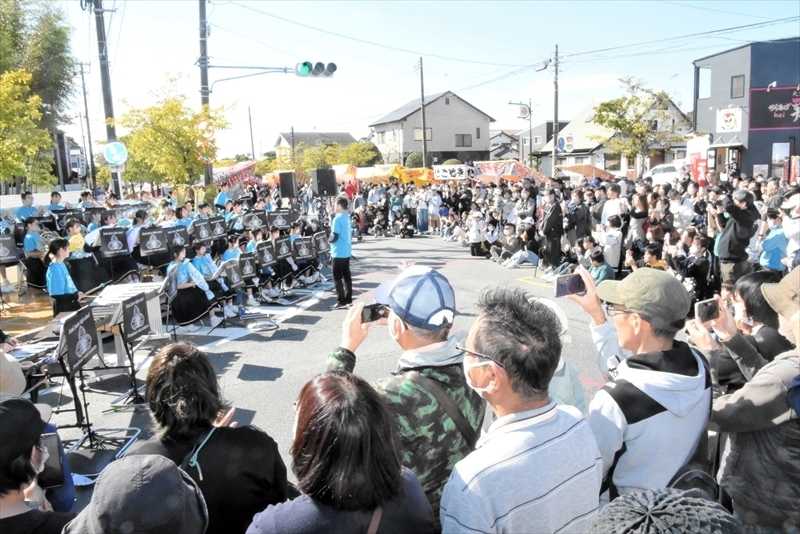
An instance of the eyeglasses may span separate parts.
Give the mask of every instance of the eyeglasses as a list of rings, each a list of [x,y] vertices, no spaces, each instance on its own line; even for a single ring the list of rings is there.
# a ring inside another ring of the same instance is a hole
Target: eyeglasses
[[[458,351],[464,352],[483,359],[489,360],[495,363],[502,368],[506,368],[504,364],[493,358],[488,356],[471,350],[464,347],[462,343],[457,343],[455,347]]]
[[[605,306],[606,311],[609,317],[612,317],[619,314],[623,314],[636,313],[629,310],[624,309],[620,309],[614,308],[614,304],[610,303],[606,303]]]

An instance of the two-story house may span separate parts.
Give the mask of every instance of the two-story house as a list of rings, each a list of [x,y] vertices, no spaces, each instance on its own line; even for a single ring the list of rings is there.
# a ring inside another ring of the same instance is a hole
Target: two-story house
[[[707,153],[707,169],[724,173],[735,170],[750,176],[761,174],[765,177],[785,177],[789,171],[790,156],[798,154],[797,138],[800,134],[800,37],[751,43],[703,58],[694,61],[694,113],[695,131],[709,134],[709,145]]]
[[[514,160],[519,159],[519,150],[518,145],[517,130],[490,130],[490,160]]]
[[[455,158],[463,163],[490,160],[490,125],[494,119],[451,92],[446,92],[425,97],[426,129],[427,148],[431,162],[440,164],[445,160]],[[369,125],[374,132],[373,141],[382,154],[385,162],[402,164],[411,152],[422,151],[422,107],[419,99],[415,99]]]
[[[520,142],[520,148],[519,161],[531,167],[531,161],[535,166],[539,166],[539,158],[537,155],[544,147],[553,134],[553,120],[548,120],[535,125],[531,128],[520,131],[518,135]],[[559,132],[568,125],[570,121],[559,121]]]

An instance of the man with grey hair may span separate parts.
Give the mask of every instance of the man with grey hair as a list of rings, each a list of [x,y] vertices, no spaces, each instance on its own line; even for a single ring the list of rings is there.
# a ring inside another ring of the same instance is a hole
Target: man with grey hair
[[[748,260],[749,256],[747,250],[751,239],[756,233],[760,215],[754,204],[754,196],[748,191],[740,189],[733,192],[731,197],[723,196],[719,205],[715,209],[715,221],[722,234],[719,241],[718,254],[723,282],[728,281],[734,282],[751,271],[752,267]]]
[[[440,518],[444,532],[582,532],[597,514],[602,474],[602,458],[591,429],[578,410],[570,406],[559,405],[548,393],[548,386],[558,366],[561,350],[561,323],[552,309],[519,289],[497,288],[483,291],[478,302],[480,313],[464,344],[464,370],[468,385],[488,402],[497,418],[478,441],[476,450],[456,465],[445,488],[441,503]]]

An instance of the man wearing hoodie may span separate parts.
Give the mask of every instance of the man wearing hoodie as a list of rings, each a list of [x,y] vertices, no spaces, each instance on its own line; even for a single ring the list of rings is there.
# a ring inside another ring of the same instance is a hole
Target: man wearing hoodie
[[[435,270],[421,266],[412,266],[405,270],[396,280],[384,283],[375,290],[375,300],[384,306],[385,316],[380,322],[387,325],[389,333],[403,351],[392,375],[373,384],[386,403],[395,421],[403,464],[416,474],[431,504],[438,529],[439,505],[443,489],[454,466],[474,449],[485,412],[485,403],[480,395],[468,387],[462,365],[464,354],[456,345],[464,336],[450,334],[455,312],[455,295],[449,281]],[[367,337],[372,322],[362,323],[361,318],[364,303],[357,303],[349,312],[343,324],[342,344],[327,357],[328,370],[343,370],[353,373],[356,363],[355,352]]]
[[[569,296],[591,316],[590,328],[600,369],[609,382],[597,393],[589,407],[588,421],[594,432],[603,460],[604,479],[600,506],[620,495],[648,489],[666,487],[679,469],[690,460],[704,432],[711,405],[711,382],[702,357],[683,342],[675,340],[675,334],[683,328],[691,305],[691,298],[678,280],[668,273],[654,269],[639,269],[621,281],[604,281],[598,287],[585,269],[579,269],[587,288],[586,294]],[[601,305],[601,299],[612,322],[607,321]],[[633,354],[625,359],[623,348]]]
[[[752,267],[748,260],[749,256],[747,251],[751,238],[757,233],[757,224],[760,218],[760,214],[754,204],[754,197],[749,191],[738,190],[733,193],[732,197],[722,197],[721,205],[716,207],[716,223],[722,231],[719,241],[719,256],[721,273],[723,281],[735,281],[750,272]]]

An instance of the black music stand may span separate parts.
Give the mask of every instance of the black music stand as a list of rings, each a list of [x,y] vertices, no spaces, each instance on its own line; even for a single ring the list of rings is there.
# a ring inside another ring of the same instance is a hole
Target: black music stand
[[[164,229],[160,227],[142,228],[139,232],[139,253],[141,257],[146,257],[148,262],[148,271],[152,272],[151,257],[158,254],[169,254],[170,250],[167,242],[167,238]]]
[[[136,379],[136,368],[133,354],[140,344],[135,347],[133,343],[138,339],[149,335],[150,331],[149,316],[147,305],[148,295],[143,292],[122,301],[110,324],[119,326],[123,343],[130,365],[130,373],[131,389],[120,397],[109,404],[113,407],[130,404],[138,405],[144,404],[145,400],[140,394]]]
[[[243,217],[243,224],[246,229],[252,230],[258,228],[268,227],[269,219],[266,211],[260,210],[250,210]]]
[[[111,280],[114,280],[113,258],[117,257],[128,256],[130,255],[127,245],[127,229],[119,227],[104,227],[99,230],[101,255],[105,259],[110,259],[109,263],[111,272]]]
[[[74,399],[77,423],[73,425],[62,425],[61,428],[70,427],[85,429],[85,433],[66,453],[70,468],[73,473],[89,477],[97,477],[110,462],[122,456],[125,452],[138,438],[141,429],[131,427],[94,429],[89,417],[84,372],[85,365],[93,358],[100,355],[98,336],[91,307],[86,306],[65,319],[61,334],[57,351],[59,361],[72,391]],[[80,389],[76,383],[76,378],[80,379]],[[79,388],[82,396],[77,395]]]
[[[20,265],[21,261],[19,255],[15,242],[14,236],[10,234],[0,234],[0,266],[9,266]],[[5,315],[11,315],[11,307],[5,300],[4,293],[0,292],[0,316]]]
[[[246,284],[245,279],[240,267],[238,258],[234,258],[221,263],[218,269],[211,278],[213,280],[221,276],[225,276],[228,281],[227,286],[233,290],[244,288]],[[238,323],[227,317],[223,310],[222,317],[222,321],[218,324],[210,329],[208,335],[221,325],[226,329],[228,321],[237,326],[244,327],[243,323]]]
[[[309,295],[299,295],[284,287],[287,280],[294,275],[294,271],[289,270],[285,275],[279,277],[279,288],[281,292],[281,297],[272,303],[284,306],[289,306],[308,298]],[[293,254],[291,241],[289,236],[281,236],[275,240],[275,256],[278,261],[291,257]]]

